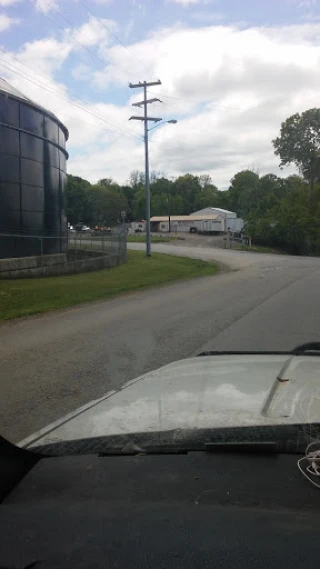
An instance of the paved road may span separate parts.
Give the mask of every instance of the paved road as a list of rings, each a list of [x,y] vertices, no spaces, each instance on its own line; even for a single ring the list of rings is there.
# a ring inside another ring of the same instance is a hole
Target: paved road
[[[0,408],[0,433],[15,442],[69,411],[142,373],[180,358],[188,357],[209,349],[290,349],[298,343],[320,339],[320,307],[319,303],[320,259],[266,255],[167,245],[154,245],[153,250],[223,261],[237,270],[215,276],[198,279],[148,291],[142,291],[123,297],[28,319],[5,323],[0,326],[1,395]]]

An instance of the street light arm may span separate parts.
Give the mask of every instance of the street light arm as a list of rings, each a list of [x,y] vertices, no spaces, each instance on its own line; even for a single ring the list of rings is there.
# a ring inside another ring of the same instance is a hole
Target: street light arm
[[[170,119],[172,120],[164,121],[160,122],[154,126],[152,128],[148,129],[148,132],[152,130],[157,127],[166,123],[172,124],[176,124],[178,121],[174,119]]]

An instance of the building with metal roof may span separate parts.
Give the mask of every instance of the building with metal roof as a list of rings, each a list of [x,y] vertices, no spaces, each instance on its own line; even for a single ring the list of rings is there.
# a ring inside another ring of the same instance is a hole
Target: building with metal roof
[[[220,208],[210,207],[208,207],[190,214],[192,216],[204,215],[205,216],[216,215],[220,215],[227,219],[237,218],[237,216],[236,212],[234,212]]]
[[[219,215],[188,215],[174,216],[155,216],[151,218],[151,231],[168,232],[168,231],[177,232],[198,232],[207,231],[215,233],[219,233],[224,231],[225,220]]]
[[[213,215],[209,216],[205,215],[198,215],[193,214],[189,215],[175,216],[170,216],[170,219],[172,222],[177,221],[192,221],[211,220],[215,220],[219,218],[221,216],[217,215]],[[150,221],[153,222],[162,222],[169,221],[169,216],[153,216]]]

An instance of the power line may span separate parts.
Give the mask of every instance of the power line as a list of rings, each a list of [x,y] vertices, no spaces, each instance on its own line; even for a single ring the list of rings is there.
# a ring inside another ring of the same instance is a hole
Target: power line
[[[21,71],[14,68],[8,66],[3,63],[4,59],[3,61],[0,57],[1,66],[5,68],[11,72],[15,73],[24,79],[49,92],[57,96],[62,99],[72,102],[75,106],[81,110],[106,123],[122,131],[126,135],[141,141],[142,139],[141,137],[134,135],[130,132],[109,120],[83,107],[71,98],[66,95],[62,95],[57,91],[50,89],[44,85],[22,74]]]
[[[100,120],[109,121],[111,125],[124,131],[131,134],[141,140],[141,137],[136,135],[129,129],[125,129],[113,121],[109,119],[104,115],[95,113],[92,111],[89,112],[91,114]],[[12,59],[16,60],[19,64],[25,67],[34,73],[36,73],[42,77],[47,81],[48,79],[43,75],[34,69],[22,62],[16,57],[11,54],[4,49],[0,47],[0,50]],[[61,95],[59,91],[51,87],[50,86],[52,92],[55,92],[61,99],[62,97],[66,98],[72,102],[77,101],[88,105],[92,104],[89,101],[83,100],[78,97],[71,98],[71,97]],[[88,113],[89,111],[86,109],[81,109]],[[16,70],[10,70],[14,72]],[[22,72],[19,69],[17,70]]]
[[[114,36],[125,49],[143,65],[145,65],[108,26],[88,8],[82,0],[78,0],[84,7],[110,34]],[[233,106],[216,103],[218,107],[245,112],[258,112],[264,106],[262,105],[254,109],[246,109],[239,107],[233,107]],[[92,56],[102,63],[105,67],[106,62],[90,49],[75,38],[70,37],[71,41],[75,42],[88,52]],[[166,94],[161,91],[161,96],[168,99],[197,104],[202,103],[198,99],[197,101],[190,99],[181,98]],[[74,28],[72,23],[69,19],[65,17],[63,13],[44,0],[45,4],[67,22],[72,27],[74,31],[80,31],[79,28]],[[107,59],[116,67],[118,66],[121,73],[130,75],[134,78],[134,74],[126,69],[122,69],[119,65],[115,63],[106,51],[100,47],[100,51],[106,54]],[[61,30],[65,33],[65,30],[49,17],[45,12],[41,10],[29,0],[24,0],[53,23]],[[148,90],[149,93],[154,94],[159,94],[152,91]]]
[[[4,65],[3,61],[0,57],[0,64],[11,72],[15,73],[24,79],[49,92],[60,98],[71,102],[75,106],[81,110],[106,123],[124,132],[128,137],[128,135],[141,141],[141,137],[131,134],[131,131],[128,131],[125,129],[105,118],[83,107],[71,98],[66,95],[61,95],[58,91],[50,89],[41,83],[35,81],[26,76],[21,74],[21,71],[11,67]],[[108,132],[105,128],[104,131]]]
[[[102,63],[105,68],[106,62],[102,59],[94,52],[84,45],[78,40],[69,34],[70,40],[79,45],[89,53],[93,57]],[[59,25],[42,10],[40,9],[29,0],[24,0],[40,13],[52,22],[57,27],[64,33],[67,31]],[[70,20],[63,15],[61,11],[58,10],[52,6],[44,0],[46,5],[48,5],[50,8],[52,10],[65,20],[71,27],[73,31],[77,31],[80,32],[79,28],[75,28]],[[107,59],[116,67],[118,66],[120,71],[127,76],[128,73],[133,76],[134,76],[130,71],[126,70],[122,70],[120,66],[114,62],[106,51],[99,46],[99,50],[106,54]]]
[[[12,59],[16,60],[19,64],[25,67],[34,73],[36,73],[46,81],[49,80],[43,75],[20,60],[4,49],[0,47],[0,50]],[[109,121],[111,125],[117,128],[121,128],[124,132],[130,133],[134,136],[137,136],[129,129],[124,129],[114,122],[109,119],[104,115],[100,113],[101,114],[94,113],[92,110],[91,112],[94,116],[102,120]],[[66,96],[71,102],[76,101],[90,105],[91,103],[78,97],[71,98]],[[51,87],[51,89],[57,93],[61,98],[61,94],[58,91]],[[87,112],[87,109],[82,109]],[[138,134],[139,140],[141,138]]]
[[[151,71],[146,66],[144,62],[138,58],[138,57],[121,39],[106,25],[104,21],[94,14],[92,10],[81,0],[79,0],[80,4],[96,19],[97,19],[104,28],[122,45],[139,63],[144,66],[146,70]]]
[[[265,105],[261,105],[255,108],[251,108],[247,109],[239,107],[235,107],[228,105],[224,105],[216,102],[216,106],[232,110],[235,110],[245,112],[257,112],[261,110],[261,108]],[[183,102],[188,102],[196,104],[200,104],[203,102],[198,100],[186,99],[167,95],[161,91],[160,96],[169,99],[171,99]],[[160,94],[153,91],[147,90],[151,94]]]

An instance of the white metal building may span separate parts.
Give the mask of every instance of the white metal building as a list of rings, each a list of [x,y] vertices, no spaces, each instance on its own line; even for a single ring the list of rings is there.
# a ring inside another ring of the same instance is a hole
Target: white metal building
[[[229,231],[234,232],[239,232],[243,229],[244,223],[242,218],[237,218],[236,212],[234,212],[220,208],[207,207],[194,213],[190,214],[191,216],[200,215],[202,216],[207,215],[207,216],[214,215],[218,215],[222,217],[224,221],[224,227],[223,231],[225,232]]]
[[[233,232],[240,232],[243,227],[243,220],[237,217],[237,213],[219,208],[208,207],[188,215],[183,215],[179,216],[173,215],[170,218],[170,228],[171,232],[188,232],[211,233],[225,233],[229,230]],[[169,216],[153,216],[150,221],[151,223],[151,231],[167,233],[169,230]],[[146,224],[145,219],[131,223],[132,232],[146,231]]]
[[[218,215],[194,215],[190,216],[170,216],[170,228],[172,232],[201,232],[205,231],[216,232],[224,232],[224,219]],[[169,232],[169,220],[168,216],[155,216],[151,218],[151,231]]]

